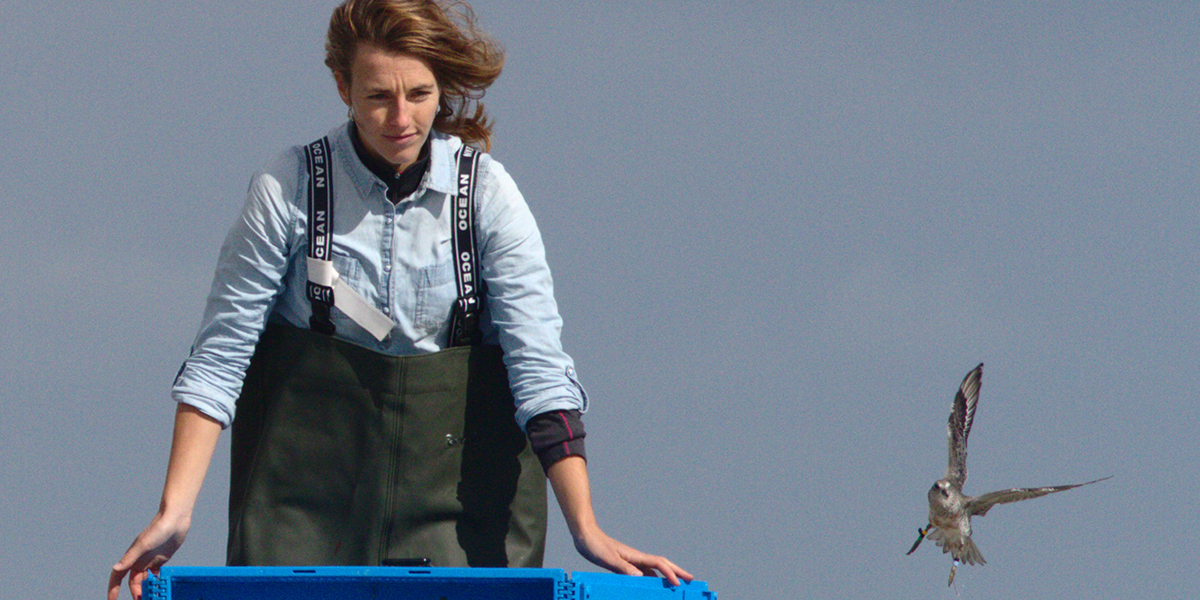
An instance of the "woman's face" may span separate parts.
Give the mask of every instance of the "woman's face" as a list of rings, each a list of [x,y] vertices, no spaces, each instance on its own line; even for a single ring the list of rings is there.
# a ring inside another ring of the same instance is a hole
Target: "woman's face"
[[[359,44],[351,69],[351,81],[347,82],[340,74],[336,78],[339,93],[346,104],[352,108],[360,137],[367,150],[377,157],[395,166],[398,173],[416,161],[423,145],[429,134],[437,111],[440,93],[435,76],[425,61],[408,54],[390,52],[371,45]]]

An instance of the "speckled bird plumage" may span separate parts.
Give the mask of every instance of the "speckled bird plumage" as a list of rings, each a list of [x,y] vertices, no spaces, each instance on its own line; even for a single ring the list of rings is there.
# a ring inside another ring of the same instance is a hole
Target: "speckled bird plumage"
[[[954,558],[950,579],[952,584],[957,563],[986,564],[985,559],[971,538],[971,516],[985,516],[994,505],[1034,498],[1108,479],[1104,478],[1083,483],[1032,488],[1017,488],[990,492],[976,497],[964,495],[962,489],[967,477],[966,461],[969,436],[975,415],[980,390],[983,364],[966,374],[954,399],[948,422],[949,461],[945,477],[935,482],[928,492],[929,518],[927,527],[919,530],[919,537],[907,554],[912,554],[926,536]]]

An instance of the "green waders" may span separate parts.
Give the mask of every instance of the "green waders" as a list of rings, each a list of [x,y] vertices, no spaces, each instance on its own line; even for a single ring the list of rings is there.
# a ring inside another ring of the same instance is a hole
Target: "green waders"
[[[541,567],[546,527],[546,483],[541,466],[515,421],[513,402],[500,349],[494,346],[460,346],[432,354],[401,357],[385,355],[309,330],[272,324],[264,331],[246,377],[233,425],[228,554],[228,565],[378,565],[387,560],[429,558],[433,566]]]

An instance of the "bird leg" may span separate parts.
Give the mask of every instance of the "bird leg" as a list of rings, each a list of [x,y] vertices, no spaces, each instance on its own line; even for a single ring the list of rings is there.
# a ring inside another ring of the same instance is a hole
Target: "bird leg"
[[[905,555],[911,555],[917,548],[925,537],[931,527],[931,524],[927,524],[925,528],[918,528],[918,532],[919,536],[910,549]]]
[[[954,559],[950,573],[948,582],[948,586],[952,585],[954,581],[956,573],[956,569],[959,563],[959,559]]]

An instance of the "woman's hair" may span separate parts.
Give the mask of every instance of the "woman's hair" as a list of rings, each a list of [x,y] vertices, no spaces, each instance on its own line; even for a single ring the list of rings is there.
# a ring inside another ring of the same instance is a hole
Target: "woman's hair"
[[[473,12],[465,2],[455,1],[444,6],[435,0],[345,0],[332,14],[327,38],[325,64],[349,85],[356,51],[360,44],[370,44],[390,52],[409,54],[423,60],[430,66],[440,89],[439,113],[433,123],[434,128],[490,150],[492,123],[480,101],[486,90],[501,74],[505,54],[500,46],[477,29]]]

